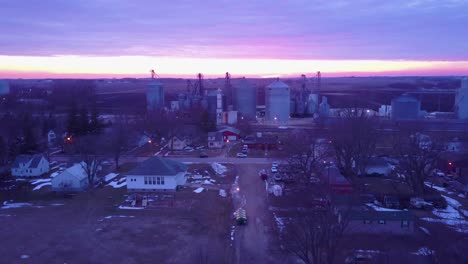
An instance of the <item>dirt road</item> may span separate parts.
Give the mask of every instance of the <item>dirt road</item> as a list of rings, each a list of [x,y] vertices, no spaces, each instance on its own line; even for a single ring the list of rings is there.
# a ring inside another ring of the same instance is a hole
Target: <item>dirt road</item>
[[[247,213],[248,223],[246,226],[240,226],[236,227],[236,249],[235,251],[236,259],[235,263],[275,263],[275,259],[269,252],[269,244],[272,234],[272,218],[268,210],[267,195],[264,182],[260,180],[257,174],[260,169],[265,167],[265,165],[251,165],[237,165],[239,177],[239,186],[241,191],[241,195],[245,197],[246,203],[244,207]]]

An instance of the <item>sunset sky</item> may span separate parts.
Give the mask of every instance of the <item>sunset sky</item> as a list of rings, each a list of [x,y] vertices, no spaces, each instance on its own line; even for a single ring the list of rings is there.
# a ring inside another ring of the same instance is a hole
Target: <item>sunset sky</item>
[[[305,0],[281,1],[230,1],[216,0],[194,1],[168,1],[70,0],[20,1],[0,0],[0,78],[117,77],[145,77],[153,67],[160,77],[186,77],[201,72],[208,76],[222,76],[227,70],[234,75],[267,77],[276,76],[295,76],[320,70],[327,76],[426,75],[468,75],[468,0],[394,0],[390,1],[352,0],[322,1]]]

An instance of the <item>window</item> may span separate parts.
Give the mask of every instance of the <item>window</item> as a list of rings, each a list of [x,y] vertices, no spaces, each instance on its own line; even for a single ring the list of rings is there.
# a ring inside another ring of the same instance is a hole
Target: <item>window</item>
[[[409,226],[409,221],[407,220],[402,220],[401,226],[403,227],[401,228],[408,228]]]
[[[164,185],[165,184],[164,179],[164,177],[162,176],[160,177],[156,177],[156,184],[159,185]]]
[[[378,223],[381,224],[386,224],[386,221],[384,220],[379,220]]]
[[[148,183],[148,179],[146,178],[149,178],[145,176],[144,179],[144,184],[147,185]]]

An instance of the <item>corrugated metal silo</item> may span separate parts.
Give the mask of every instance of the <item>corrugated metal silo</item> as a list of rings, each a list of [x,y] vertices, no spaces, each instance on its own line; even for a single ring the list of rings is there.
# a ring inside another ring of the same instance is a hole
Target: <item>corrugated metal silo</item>
[[[414,119],[418,119],[420,114],[421,102],[417,99],[409,95],[405,94],[392,100],[391,107],[392,114],[391,115],[392,119],[399,120],[405,119],[409,120]]]
[[[288,85],[278,79],[274,82],[267,86],[265,92],[266,114],[266,120],[271,121],[277,121],[283,123],[288,122],[290,114],[290,89]]]
[[[157,79],[153,79],[148,83],[147,88],[146,94],[147,104],[147,108],[150,112],[151,111],[164,108],[164,89],[161,82]]]
[[[10,90],[10,89],[8,81],[4,80],[0,80],[0,96],[6,95],[9,94]]]
[[[257,92],[256,88],[247,81],[245,77],[241,79],[239,85],[235,89],[235,100],[236,108],[240,115],[248,119],[255,119],[256,115],[256,107],[257,103],[256,100]]]
[[[455,106],[457,117],[460,119],[468,119],[468,78],[465,78],[461,80],[461,86],[457,91],[455,99]]]

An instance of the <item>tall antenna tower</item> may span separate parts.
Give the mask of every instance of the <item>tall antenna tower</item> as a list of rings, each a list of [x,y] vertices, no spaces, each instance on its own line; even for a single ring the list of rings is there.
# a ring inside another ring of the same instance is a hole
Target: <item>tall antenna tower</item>
[[[232,106],[233,104],[233,93],[231,83],[231,76],[228,71],[227,73],[226,71],[225,78],[224,93],[226,97],[228,106]]]
[[[198,73],[197,76],[197,81],[194,88],[194,95],[200,96],[204,96],[203,78],[203,74],[202,73]]]
[[[317,83],[317,93],[319,94],[321,90],[321,73],[319,70],[317,73],[317,81],[316,79]]]

